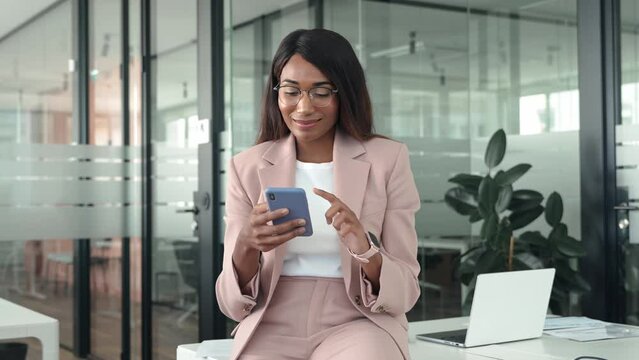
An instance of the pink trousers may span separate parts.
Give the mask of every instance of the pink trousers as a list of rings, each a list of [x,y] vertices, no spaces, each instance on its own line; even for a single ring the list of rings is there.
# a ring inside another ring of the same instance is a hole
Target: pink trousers
[[[335,278],[295,277],[281,276],[270,303],[260,323],[238,359],[243,360],[289,359],[338,360],[345,359],[390,360],[403,358],[400,349],[388,333],[364,316],[359,310],[354,307],[347,297],[343,280]]]

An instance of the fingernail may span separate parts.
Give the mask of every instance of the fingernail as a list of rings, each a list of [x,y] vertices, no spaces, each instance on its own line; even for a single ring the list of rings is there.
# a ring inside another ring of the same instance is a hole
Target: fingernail
[[[306,223],[304,219],[301,219],[297,221],[298,225],[305,225],[305,223]]]
[[[305,228],[298,228],[297,231],[298,234],[302,234],[305,233]]]
[[[290,211],[286,208],[283,209],[282,210],[281,208],[280,213],[285,215],[286,214]]]

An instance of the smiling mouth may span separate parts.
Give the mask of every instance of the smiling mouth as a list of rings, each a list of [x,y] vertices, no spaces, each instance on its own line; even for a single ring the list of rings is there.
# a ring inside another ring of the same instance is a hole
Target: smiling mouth
[[[293,121],[297,124],[301,126],[310,126],[318,122],[319,120],[320,119],[303,120],[299,120],[293,119]]]

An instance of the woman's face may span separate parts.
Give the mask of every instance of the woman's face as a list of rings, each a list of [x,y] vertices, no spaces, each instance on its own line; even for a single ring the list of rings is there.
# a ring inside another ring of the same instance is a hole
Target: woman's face
[[[337,96],[329,92],[330,100],[326,106],[319,107],[313,104],[307,90],[314,88],[322,87],[315,97],[318,98],[324,95],[328,89],[334,89],[334,86],[321,71],[297,53],[291,57],[282,70],[279,85],[286,88],[280,90],[280,95],[284,91],[288,94],[295,93],[297,89],[303,90],[301,97],[296,105],[286,105],[278,96],[278,105],[283,118],[288,128],[295,137],[298,143],[322,143],[330,137],[331,142],[334,135],[334,129],[338,116],[339,104]]]

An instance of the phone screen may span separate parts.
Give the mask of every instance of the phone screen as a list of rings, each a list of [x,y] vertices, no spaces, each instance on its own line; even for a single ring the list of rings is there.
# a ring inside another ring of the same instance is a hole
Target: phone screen
[[[273,187],[265,189],[265,196],[270,211],[272,211],[283,208],[287,208],[289,212],[286,216],[273,220],[273,224],[280,224],[290,220],[303,219],[306,221],[305,229],[306,229],[305,233],[299,236],[311,236],[313,232],[312,227],[306,194],[303,188],[281,187]]]

